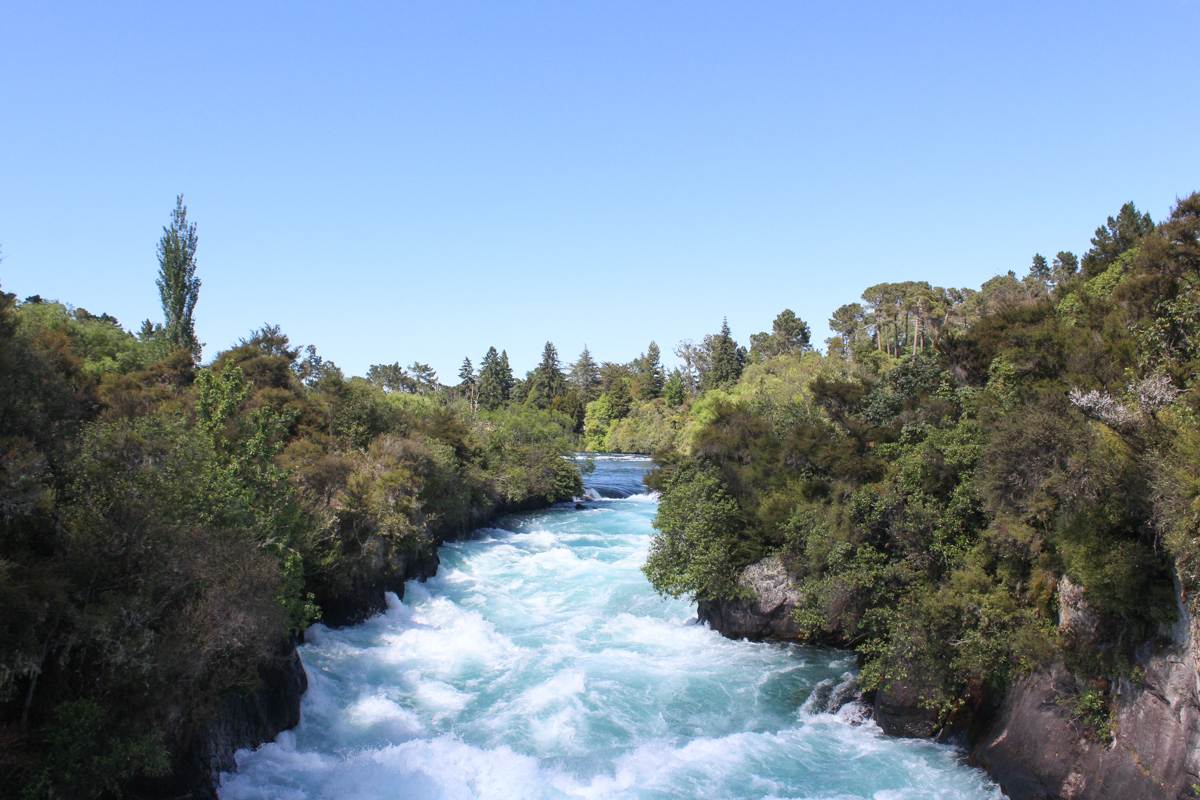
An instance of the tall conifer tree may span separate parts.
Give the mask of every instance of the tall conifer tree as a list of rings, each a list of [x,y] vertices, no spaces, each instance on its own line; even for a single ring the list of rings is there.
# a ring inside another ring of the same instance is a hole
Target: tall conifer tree
[[[570,382],[577,390],[584,403],[590,402],[600,395],[601,380],[599,367],[590,354],[586,344],[578,359],[571,367],[569,377]]]
[[[552,342],[547,341],[544,347],[541,361],[531,376],[526,402],[541,408],[551,408],[555,401],[566,394],[567,385],[561,369],[556,349]]]

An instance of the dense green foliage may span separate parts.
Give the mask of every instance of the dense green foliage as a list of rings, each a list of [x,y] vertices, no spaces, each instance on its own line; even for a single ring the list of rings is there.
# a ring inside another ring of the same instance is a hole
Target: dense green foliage
[[[1200,243],[1200,195],[1191,195],[1158,227],[1129,204],[1097,231],[1080,273],[1075,255],[1035,256],[1027,277],[999,276],[977,291],[941,289],[922,282],[879,284],[834,313],[827,356],[806,352],[806,337],[782,314],[773,333],[753,336],[750,362],[733,385],[722,373],[699,382],[710,390],[688,402],[673,452],[664,452],[651,482],[663,492],[658,535],[645,571],[660,591],[705,599],[735,597],[740,569],[764,555],[780,553],[804,601],[796,615],[808,640],[854,646],[862,655],[868,688],[906,681],[944,722],[995,697],[1016,675],[1060,658],[1080,677],[1080,696],[1070,702],[1094,720],[1109,701],[1093,680],[1129,671],[1136,648],[1175,615],[1172,569],[1190,598],[1200,589],[1200,424]],[[1080,586],[1101,623],[1089,635],[1058,624],[1057,591],[1064,576]]]
[[[312,348],[295,348],[278,328],[267,325],[198,368],[191,315],[199,282],[193,273],[196,232],[179,203],[159,250],[166,325],[146,324],[136,337],[108,316],[0,292],[0,708],[0,797],[83,798],[119,796],[169,771],[225,695],[256,685],[260,666],[271,663],[329,604],[343,601],[385,567],[423,557],[445,535],[467,532],[494,511],[555,502],[581,494],[580,475],[572,460],[574,420],[559,413],[507,402],[507,357],[490,352],[476,393],[443,388],[426,364],[375,366],[369,379],[346,377]],[[483,389],[500,392],[500,402],[482,398]]]
[[[194,333],[196,232],[180,199],[158,249],[164,321],[131,334],[110,317],[34,297],[0,296],[0,747],[0,796],[93,798],[122,795],[175,768],[180,752],[229,693],[245,690],[306,626],[377,580],[382,568],[425,558],[444,536],[467,531],[492,512],[554,502],[581,493],[579,471],[565,456],[581,441],[589,450],[655,453],[659,466],[649,481],[663,493],[646,573],[660,591],[707,600],[736,598],[741,568],[767,555],[779,554],[804,599],[796,617],[807,640],[856,647],[868,688],[906,681],[944,721],[987,701],[1023,671],[1060,659],[1080,678],[1065,706],[1103,739],[1111,697],[1102,678],[1133,671],[1133,653],[1174,615],[1173,580],[1193,599],[1200,582],[1200,195],[1192,195],[1158,226],[1129,204],[1097,230],[1087,255],[1034,256],[1026,276],[1000,275],[973,292],[914,281],[878,284],[833,313],[827,353],[812,350],[809,326],[788,309],[741,348],[726,323],[700,342],[678,345],[679,367],[666,371],[656,342],[629,363],[596,362],[587,349],[565,368],[551,342],[526,378],[515,378],[506,352],[491,346],[475,366],[465,358],[453,389],[422,362],[373,365],[365,378],[348,377],[311,347],[295,347],[277,327],[264,326],[201,366]],[[1100,626],[1084,632],[1057,624],[1063,579],[1080,587]]]

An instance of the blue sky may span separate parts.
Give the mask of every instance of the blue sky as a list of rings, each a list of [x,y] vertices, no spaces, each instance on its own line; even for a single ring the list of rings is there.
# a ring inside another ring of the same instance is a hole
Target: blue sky
[[[497,2],[58,4],[8,2],[0,18],[0,286],[21,296],[37,293],[115,315],[129,327],[159,314],[154,246],[178,191],[184,193],[200,234],[197,328],[209,356],[264,322],[279,323],[295,342],[312,343],[348,371],[362,373],[370,363],[428,361],[450,380],[465,353],[476,361],[490,343],[508,349],[518,370],[532,367],[546,338],[570,361],[586,342],[601,360],[628,360],[655,338],[664,350],[717,329],[724,314],[742,342],[790,306],[824,339],[830,311],[878,281],[914,279],[968,287],[1007,269],[1024,270],[1034,251],[1084,250],[1093,228],[1129,198],[1159,220],[1177,197],[1200,188],[1200,5],[1194,2],[1104,3]]]

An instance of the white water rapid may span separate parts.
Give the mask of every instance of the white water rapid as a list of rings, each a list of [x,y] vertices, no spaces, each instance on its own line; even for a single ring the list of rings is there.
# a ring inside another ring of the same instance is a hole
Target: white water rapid
[[[391,596],[388,611],[356,627],[334,630],[315,625],[301,651],[310,682],[300,726],[254,752],[239,753],[239,772],[225,775],[219,792],[224,800],[300,800],[633,798],[803,798],[807,800],[994,800],[1003,796],[984,774],[965,765],[956,750],[930,742],[887,738],[852,705],[830,715],[809,699],[816,690],[824,694],[855,668],[851,655],[830,650],[730,641],[696,622],[692,604],[658,597],[640,572],[649,545],[656,502],[641,486],[646,459],[599,457],[583,510],[568,506],[509,517],[471,539],[442,546],[440,573],[426,583],[409,582],[403,602]]]

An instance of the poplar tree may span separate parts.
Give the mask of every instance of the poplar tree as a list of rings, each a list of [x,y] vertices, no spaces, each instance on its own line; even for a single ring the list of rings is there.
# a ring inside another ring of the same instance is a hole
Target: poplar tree
[[[200,346],[195,336],[193,316],[201,282],[195,274],[196,268],[195,256],[198,240],[195,224],[188,222],[184,196],[179,194],[169,226],[165,226],[157,250],[159,269],[157,282],[164,315],[163,333],[169,342],[179,348],[189,350],[195,360],[199,358]]]

